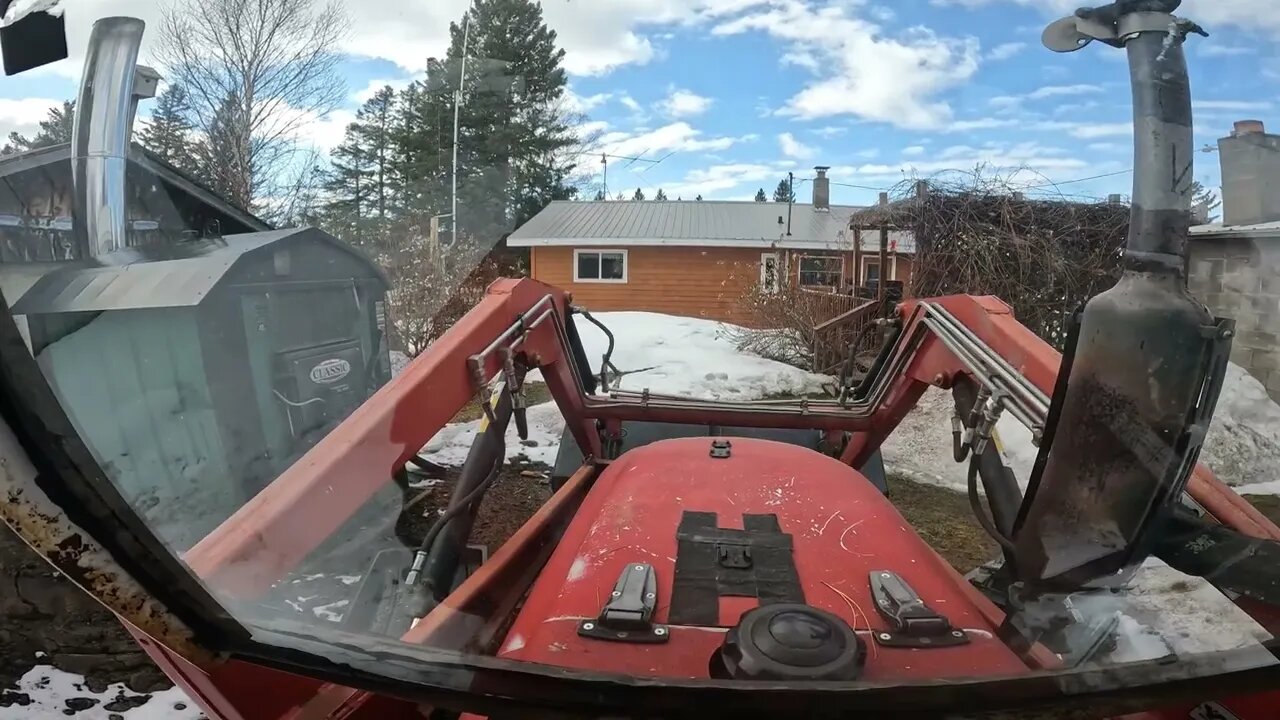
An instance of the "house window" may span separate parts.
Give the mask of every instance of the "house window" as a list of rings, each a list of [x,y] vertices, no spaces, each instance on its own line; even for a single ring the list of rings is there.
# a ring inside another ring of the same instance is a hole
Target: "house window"
[[[575,250],[574,282],[627,283],[627,250]]]
[[[822,256],[802,256],[799,263],[799,283],[801,287],[838,288],[843,274],[843,261],[842,257]]]
[[[779,257],[777,253],[762,253],[761,257],[760,274],[760,285],[762,290],[766,293],[773,294],[778,292],[780,272],[779,267]]]
[[[864,285],[869,288],[877,288],[880,280],[880,266],[878,261],[873,262],[868,261],[865,266],[865,278]]]

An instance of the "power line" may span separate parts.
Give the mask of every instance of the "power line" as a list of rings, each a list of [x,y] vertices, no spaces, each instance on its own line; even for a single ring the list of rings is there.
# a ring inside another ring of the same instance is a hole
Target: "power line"
[[[1026,190],[1060,186],[1117,176],[1132,173],[1134,169],[1130,168],[1125,170],[1077,179],[1057,182],[1050,182],[1042,185],[1024,186],[1023,189]]]

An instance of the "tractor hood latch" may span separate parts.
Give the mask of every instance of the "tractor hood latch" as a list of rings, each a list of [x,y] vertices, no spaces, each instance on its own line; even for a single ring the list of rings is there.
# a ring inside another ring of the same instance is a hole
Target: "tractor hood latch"
[[[915,590],[897,574],[887,570],[880,570],[869,573],[870,584],[877,611],[892,626],[890,631],[872,631],[877,643],[887,647],[907,647],[918,648],[954,646],[969,643],[968,636],[961,630],[953,628],[948,620],[927,606]]]

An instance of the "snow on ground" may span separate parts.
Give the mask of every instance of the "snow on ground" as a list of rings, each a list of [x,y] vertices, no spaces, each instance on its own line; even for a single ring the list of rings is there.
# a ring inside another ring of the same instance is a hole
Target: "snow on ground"
[[[778,395],[805,395],[823,393],[823,383],[830,383],[832,378],[807,372],[782,363],[744,353],[736,348],[730,336],[735,326],[714,321],[643,312],[602,312],[593,315],[613,332],[616,342],[611,362],[624,374],[619,384],[622,389],[683,396],[702,399],[751,400]],[[608,343],[605,335],[592,324],[578,317],[576,323],[592,368],[597,372]]]
[[[1280,494],[1280,406],[1270,399],[1260,383],[1237,365],[1231,364],[1228,368],[1223,390],[1200,458],[1219,478],[1242,494]],[[910,479],[959,490],[967,487],[967,464],[954,462],[951,456],[950,418],[954,408],[950,392],[931,387],[882,448],[887,470]],[[1032,444],[1030,431],[1006,412],[997,427],[1001,450],[1024,490],[1039,449]]]
[[[830,378],[738,351],[728,336],[734,326],[712,321],[641,312],[611,312],[594,314],[614,335],[616,343],[611,361],[623,375],[615,385],[625,389],[706,399],[751,400],[786,394],[817,394]],[[529,440],[521,444],[513,422],[508,429],[506,453],[509,460],[523,455],[532,461],[553,464],[565,423],[553,401],[528,408]],[[446,466],[462,465],[479,425],[479,420],[447,425],[422,449],[424,458]],[[594,370],[607,347],[607,338],[597,327],[578,317],[577,325]],[[527,380],[535,383],[542,378],[532,372]]]
[[[534,462],[554,464],[565,423],[555,403],[549,402],[528,407],[529,439],[522,443],[517,434],[514,420],[510,423],[506,436],[506,456],[508,460],[523,456]],[[429,441],[422,451],[422,456],[431,461],[446,466],[459,466],[463,464],[480,424],[480,420],[447,425]]]
[[[89,690],[82,676],[66,672],[47,665],[38,665],[29,670],[8,693],[26,695],[31,702],[25,705],[15,704],[0,708],[0,720],[29,720],[33,718],[60,718],[72,714],[80,720],[105,720],[119,718],[126,720],[194,720],[204,717],[197,706],[177,687],[148,695],[134,692],[119,683],[110,685],[103,693],[95,693]]]

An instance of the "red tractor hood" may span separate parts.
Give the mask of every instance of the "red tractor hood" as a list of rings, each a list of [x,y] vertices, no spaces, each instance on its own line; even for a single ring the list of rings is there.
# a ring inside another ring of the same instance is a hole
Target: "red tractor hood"
[[[867,644],[864,681],[898,682],[949,677],[1010,675],[1029,671],[1025,663],[994,636],[993,608],[920,538],[887,499],[865,477],[836,460],[803,448],[759,439],[731,438],[728,457],[712,457],[712,437],[661,441],[623,454],[600,475],[536,583],[500,649],[501,657],[583,669],[670,678],[707,678],[710,658],[745,611],[788,594],[801,593],[803,602],[842,617]],[[691,524],[723,530],[758,530],[788,537],[793,569],[763,568],[756,570],[758,587],[685,594],[672,606],[678,552]],[[970,642],[959,647],[907,649],[878,646],[871,633],[890,628],[875,609],[868,580],[872,571],[893,571],[911,585],[929,606],[965,632]],[[670,641],[659,644],[615,642],[579,636],[579,622],[597,617],[627,565],[652,565],[658,578],[655,623],[669,624]]]

